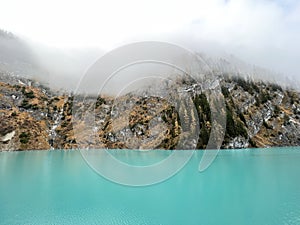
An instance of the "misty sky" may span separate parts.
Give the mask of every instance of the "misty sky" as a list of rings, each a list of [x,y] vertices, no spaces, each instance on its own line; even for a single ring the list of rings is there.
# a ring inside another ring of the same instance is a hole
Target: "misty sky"
[[[132,0],[120,1],[112,0],[108,1],[90,0],[47,0],[43,1],[37,0],[0,0],[0,28],[11,31],[46,45],[54,47],[98,47],[106,51],[132,41],[153,40],[163,40],[186,45],[194,50],[201,51],[201,48],[209,48],[235,55],[243,60],[298,79],[300,66],[300,43],[300,1],[296,0],[188,0],[181,1],[165,0],[154,0],[148,1]]]

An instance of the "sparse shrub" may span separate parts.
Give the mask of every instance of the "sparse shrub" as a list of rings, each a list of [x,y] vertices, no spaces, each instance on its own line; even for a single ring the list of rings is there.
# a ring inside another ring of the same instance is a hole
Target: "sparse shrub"
[[[68,123],[66,121],[62,123],[61,126],[63,128],[67,127],[68,125]]]
[[[253,82],[251,83],[252,85],[252,87],[255,92],[259,93],[260,91],[259,87]]]
[[[207,98],[205,94],[201,94],[196,96],[195,95],[194,101],[193,101],[198,114],[200,126],[200,132],[198,141],[197,146],[198,149],[203,149],[205,148],[207,144],[209,139],[209,135],[210,129],[206,127],[206,123],[209,122],[211,122],[211,115],[210,106],[208,102]]]
[[[208,121],[212,120],[211,119],[210,105],[209,105],[206,95],[202,93],[202,94],[196,96],[194,100],[194,104],[196,107],[197,110],[199,107],[200,106],[204,115],[205,115]]]
[[[290,117],[289,116],[285,114],[284,117],[284,124],[285,126],[290,124]]]
[[[28,110],[28,109],[32,109],[35,110],[39,109],[38,105],[34,104],[35,105],[30,104],[27,99],[24,99],[21,104],[21,107]]]
[[[29,136],[31,135],[27,134],[29,133],[23,132],[19,135],[20,141],[22,144],[27,144],[29,141],[30,137]]]
[[[29,109],[31,106],[28,101],[27,99],[24,99],[21,104],[21,107],[25,109]]]
[[[18,90],[22,87],[19,85],[14,85],[13,87],[17,90]]]
[[[209,140],[209,133],[206,127],[207,126],[203,126],[201,130],[201,135],[204,146],[205,144],[206,146]]]
[[[242,122],[238,121],[236,121],[236,127],[235,125],[236,129],[235,136],[239,136],[238,135],[242,136],[246,138],[248,137],[248,134]]]
[[[279,115],[281,111],[278,105],[275,105],[274,110],[274,115],[277,116]]]
[[[253,92],[252,83],[249,83],[251,82],[245,80],[244,78],[238,77],[234,77],[233,79],[238,85],[244,89],[244,91],[246,91],[251,94],[255,93]]]
[[[35,98],[34,92],[31,90],[28,92],[26,92],[26,88],[23,86],[21,90],[22,94],[27,98],[31,98],[29,99]]]
[[[238,112],[240,113],[238,114],[241,121],[247,126],[246,120],[242,112]]]
[[[246,138],[248,137],[248,134],[243,123],[241,121],[237,120],[235,121],[233,117],[233,113],[229,106],[227,105],[226,109],[227,111],[226,120],[227,118],[226,131],[226,135],[227,137],[231,137],[242,136]]]
[[[226,99],[227,98],[228,98],[230,93],[229,92],[227,88],[223,86],[221,88],[222,93]]]
[[[263,124],[266,129],[273,129],[264,119]]]
[[[256,148],[257,147],[256,143],[253,139],[249,139],[249,143],[252,147]]]
[[[47,98],[43,96],[41,98],[42,101],[48,101],[48,98]]]
[[[34,104],[35,105],[31,105],[31,107],[34,111],[35,110],[39,109],[38,105]]]
[[[28,91],[30,92],[25,92],[24,94],[26,98],[30,98],[31,99],[35,98],[35,96],[33,91]]]
[[[259,107],[261,104],[260,98],[257,96],[255,96],[255,101],[256,99],[255,106]]]
[[[259,97],[261,102],[261,104],[265,104],[267,101],[272,99],[268,92],[261,92]]]
[[[280,90],[278,91],[283,91],[281,86],[277,84],[270,84],[270,86],[272,90],[272,91],[276,92],[274,91]]]
[[[227,105],[226,111],[227,115],[226,113],[226,123],[227,121],[226,128],[226,134],[230,137],[234,137],[235,135],[235,126],[233,118],[232,113],[229,107]]]
[[[97,99],[96,103],[96,107],[97,109],[100,105],[105,104],[106,104],[106,103],[105,99],[99,96]]]

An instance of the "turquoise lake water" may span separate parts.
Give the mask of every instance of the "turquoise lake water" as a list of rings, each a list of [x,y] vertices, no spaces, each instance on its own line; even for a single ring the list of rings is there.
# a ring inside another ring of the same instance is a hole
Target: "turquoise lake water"
[[[79,151],[58,151],[0,152],[0,225],[19,224],[92,224],[115,225],[121,224],[138,225],[158,224],[167,225],[278,225],[300,225],[300,148],[279,148],[277,149],[260,149],[228,151],[220,151],[216,159],[208,169],[200,173],[197,168],[203,152],[198,151],[180,171],[169,179],[158,184],[142,187],[130,187],[111,182],[94,172],[83,159]],[[118,159],[125,161],[140,161],[139,154],[128,155],[124,149],[122,153],[118,153]],[[150,161],[155,161],[156,154],[159,161],[161,157],[170,155],[171,151],[158,151],[151,155]]]

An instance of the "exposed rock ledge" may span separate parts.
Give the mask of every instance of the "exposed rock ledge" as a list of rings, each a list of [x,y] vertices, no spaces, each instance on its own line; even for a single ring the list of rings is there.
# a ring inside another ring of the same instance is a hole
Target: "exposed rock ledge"
[[[14,136],[15,135],[15,131],[11,131],[13,132],[8,133],[1,137],[0,135],[0,142],[6,143],[10,141],[11,141],[11,140]]]

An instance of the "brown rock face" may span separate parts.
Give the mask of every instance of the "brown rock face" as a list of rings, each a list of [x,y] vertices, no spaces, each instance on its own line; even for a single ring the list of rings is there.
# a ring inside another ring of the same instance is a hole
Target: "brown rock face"
[[[223,141],[222,148],[234,148],[284,146],[293,146],[300,145],[300,100],[299,93],[291,90],[284,90],[277,85],[251,81],[235,77],[223,77],[219,79],[223,91],[218,94],[224,96],[226,107],[221,113],[226,114],[226,130],[224,140],[222,134],[222,125],[217,121],[213,121],[212,113],[218,111],[215,103],[218,98],[213,99],[200,89],[201,85],[192,80],[177,82],[178,88],[190,96],[191,104],[178,101],[177,106],[163,97],[139,94],[130,94],[116,98],[105,96],[82,96],[75,101],[74,96],[53,94],[50,90],[34,82],[23,79],[21,83],[16,80],[8,83],[0,82],[0,150],[34,150],[88,148],[151,149],[177,149],[181,142],[181,136],[186,140],[181,150],[193,148],[204,149],[208,146],[211,130],[216,127],[216,141]],[[86,118],[88,112],[92,114],[94,120],[90,123]],[[190,133],[198,134],[196,138],[188,138]],[[169,95],[169,99],[174,99],[175,97]],[[191,105],[195,108],[193,112]]]

